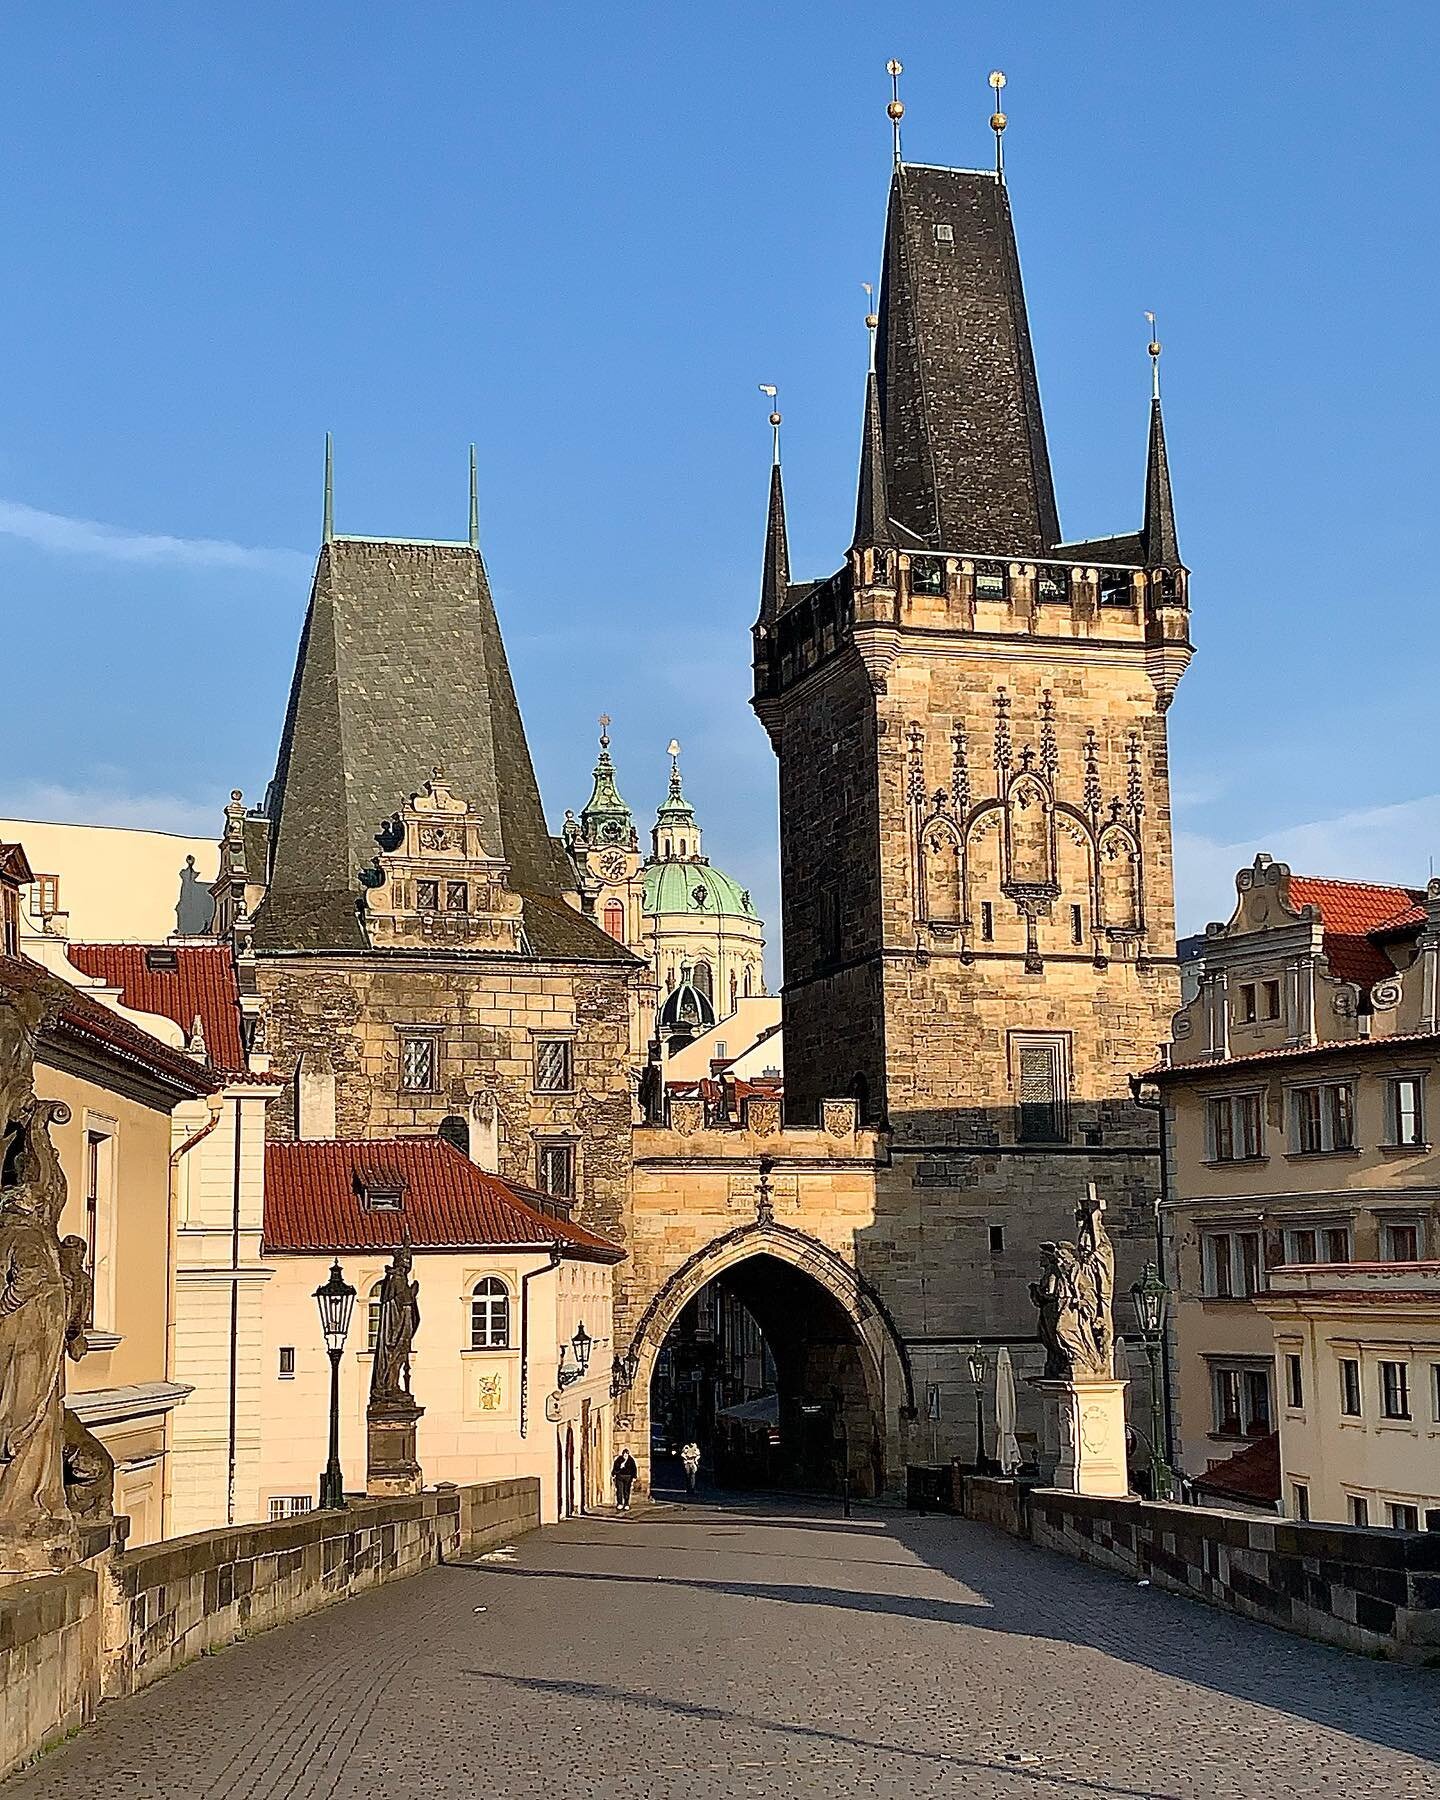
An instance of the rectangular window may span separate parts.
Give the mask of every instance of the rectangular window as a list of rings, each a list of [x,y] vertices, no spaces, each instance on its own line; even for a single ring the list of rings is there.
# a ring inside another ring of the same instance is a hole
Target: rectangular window
[[[295,1375],[295,1347],[280,1347],[278,1354],[278,1375],[280,1379],[293,1379]]]
[[[1263,1155],[1261,1095],[1258,1091],[1240,1094],[1211,1097],[1207,1104],[1207,1113],[1210,1159],[1216,1161],[1255,1160]]]
[[[294,1495],[292,1496],[270,1496],[268,1503],[268,1516],[271,1523],[302,1515],[312,1510],[313,1502],[309,1495]]]
[[[1432,1421],[1440,1425],[1440,1362],[1431,1363],[1432,1415]]]
[[[1379,1365],[1380,1373],[1382,1417],[1393,1420],[1409,1420],[1411,1416],[1409,1398],[1409,1363],[1392,1360],[1382,1360]]]
[[[1255,1022],[1258,1016],[1257,989],[1254,983],[1240,985],[1239,992],[1239,1012],[1240,1022],[1247,1023]]]
[[[1330,1263],[1348,1263],[1351,1258],[1351,1245],[1349,1227],[1328,1227],[1322,1233],[1324,1260]]]
[[[400,1038],[400,1090],[406,1093],[432,1093],[438,1090],[439,1036],[432,1032],[402,1034]]]
[[[1357,1418],[1361,1417],[1363,1412],[1362,1401],[1361,1368],[1358,1359],[1342,1358],[1339,1363],[1341,1396],[1341,1412],[1343,1416]]]
[[[1298,1522],[1307,1522],[1310,1517],[1308,1483],[1293,1482],[1292,1487],[1292,1515]]]
[[[558,1199],[570,1200],[574,1196],[575,1148],[571,1143],[543,1143],[539,1150],[539,1185],[542,1191]]]
[[[537,1091],[547,1093],[565,1093],[573,1090],[573,1063],[572,1044],[569,1039],[543,1039],[536,1042],[536,1061],[535,1086]]]
[[[104,1331],[114,1328],[114,1237],[116,1226],[117,1144],[114,1131],[87,1124],[84,1140],[85,1160],[85,1214],[86,1268],[91,1280],[91,1299],[85,1325]]]
[[[419,912],[439,912],[439,881],[432,879],[422,879],[416,881],[416,907]]]
[[[1353,1084],[1347,1081],[1297,1087],[1291,1090],[1291,1151],[1296,1154],[1314,1154],[1350,1150],[1355,1147]]]
[[[1413,1222],[1386,1222],[1381,1225],[1381,1259],[1390,1262],[1415,1262],[1420,1260],[1420,1233],[1418,1225]]]
[[[1348,1523],[1353,1526],[1367,1527],[1369,1523],[1369,1510],[1367,1497],[1352,1495],[1347,1497]]]
[[[468,884],[464,881],[447,881],[446,886],[446,911],[453,913],[465,913],[469,911]]]
[[[992,942],[994,938],[994,912],[993,903],[989,901],[981,901],[981,941]]]
[[[1294,1264],[1314,1264],[1318,1259],[1318,1243],[1316,1231],[1311,1227],[1285,1231],[1284,1236],[1286,1262]]]
[[[1211,1370],[1214,1431],[1218,1435],[1230,1437],[1261,1437],[1271,1431],[1270,1373],[1266,1368],[1214,1363]]]
[[[1262,1018],[1270,1021],[1277,1020],[1280,1015],[1280,986],[1278,981],[1265,981],[1262,992],[1263,1004]]]
[[[1207,1232],[1201,1237],[1205,1296],[1212,1298],[1250,1298],[1260,1291],[1262,1286],[1260,1233],[1252,1231]]]
[[[1388,1115],[1391,1146],[1421,1147],[1424,1142],[1422,1107],[1422,1081],[1417,1076],[1404,1076],[1392,1080],[1388,1085]]]
[[[1077,904],[1071,907],[1071,927],[1072,943],[1078,946],[1083,944],[1084,938],[1083,915],[1082,907]]]
[[[1293,1409],[1302,1409],[1304,1404],[1303,1391],[1303,1375],[1301,1357],[1296,1354],[1287,1354],[1285,1358],[1287,1389],[1287,1404]]]
[[[1054,1141],[1064,1136],[1064,1071],[1062,1042],[1057,1039],[1025,1039],[1017,1036],[1015,1040],[1015,1069],[1018,1098],[1017,1117],[1017,1140],[1023,1142]]]
[[[19,902],[15,890],[9,887],[0,887],[0,949],[8,956],[19,955]]]
[[[1419,1529],[1418,1506],[1408,1503],[1388,1503],[1387,1510],[1390,1527],[1394,1529],[1413,1532]]]
[[[989,1230],[989,1246],[991,1254],[998,1254],[1003,1252],[1005,1247],[1004,1227],[999,1225],[990,1225]]]
[[[59,911],[59,876],[54,874],[42,874],[36,876],[37,911],[44,917],[52,916]]]

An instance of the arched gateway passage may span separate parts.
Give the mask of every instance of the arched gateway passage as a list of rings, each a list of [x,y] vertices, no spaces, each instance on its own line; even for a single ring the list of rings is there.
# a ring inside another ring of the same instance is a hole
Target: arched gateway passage
[[[652,1479],[663,1487],[681,1479],[673,1454],[690,1437],[700,1443],[710,1475],[724,1485],[837,1490],[846,1467],[854,1493],[882,1493],[900,1465],[900,1422],[914,1407],[908,1359],[881,1303],[849,1266],[817,1240],[770,1222],[749,1226],[708,1245],[674,1274],[647,1308],[631,1348],[633,1422],[648,1412]],[[645,1470],[644,1441],[633,1446]]]

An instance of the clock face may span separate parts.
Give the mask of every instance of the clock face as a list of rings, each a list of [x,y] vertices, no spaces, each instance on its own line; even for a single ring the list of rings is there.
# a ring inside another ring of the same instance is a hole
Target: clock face
[[[603,825],[601,835],[606,842],[617,843],[623,839],[624,829],[621,823],[617,820],[611,819]]]
[[[626,867],[626,861],[623,855],[613,851],[603,856],[600,863],[601,874],[608,880],[615,881],[623,877]]]

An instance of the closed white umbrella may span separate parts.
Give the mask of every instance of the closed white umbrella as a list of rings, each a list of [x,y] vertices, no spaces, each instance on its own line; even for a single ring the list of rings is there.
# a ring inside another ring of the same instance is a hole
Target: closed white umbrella
[[[1002,1345],[997,1353],[995,1397],[996,1421],[996,1461],[1002,1474],[1009,1475],[1018,1469],[1022,1460],[1015,1432],[1017,1403],[1014,1371],[1008,1347]]]

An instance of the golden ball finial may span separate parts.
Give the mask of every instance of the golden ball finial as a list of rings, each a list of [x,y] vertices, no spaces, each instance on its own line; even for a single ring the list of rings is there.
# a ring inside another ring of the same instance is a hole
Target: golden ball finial
[[[769,423],[774,427],[778,427],[782,421],[782,414],[778,411],[773,411],[769,416]]]
[[[1162,346],[1159,340],[1151,340],[1148,346],[1148,353],[1153,358],[1158,358],[1162,350]]]
[[[997,93],[1005,87],[1007,79],[1003,71],[995,70],[988,75],[988,83]]]
[[[887,113],[891,120],[898,123],[903,117],[905,113],[905,108],[903,103],[896,99],[889,103],[887,107]]]
[[[903,64],[897,59],[892,58],[887,63],[887,72],[892,78],[897,77],[903,72]]]
[[[1005,112],[997,111],[991,115],[990,123],[992,130],[998,134],[1004,131],[1008,122]]]
[[[873,330],[878,328],[879,319],[878,314],[872,312],[865,315],[865,323],[868,329]]]

